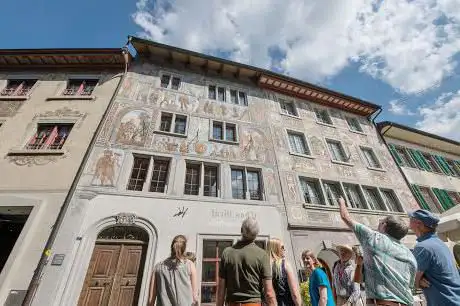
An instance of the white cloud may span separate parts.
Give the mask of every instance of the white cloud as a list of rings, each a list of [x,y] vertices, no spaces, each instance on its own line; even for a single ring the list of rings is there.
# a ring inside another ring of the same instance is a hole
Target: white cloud
[[[403,101],[399,100],[392,100],[389,102],[390,106],[389,111],[392,113],[396,115],[411,115],[409,116],[415,115],[415,113],[409,110]]]
[[[250,1],[232,0],[170,0],[138,0],[137,11],[132,18],[143,30],[142,35],[154,40],[201,52],[216,54],[223,51],[231,54],[231,59],[266,68],[274,63],[267,50],[275,46],[287,55],[282,59],[275,59],[284,73],[312,81],[318,81],[335,75],[352,62],[358,63],[361,71],[382,80],[404,93],[415,93],[440,83],[447,75],[451,74],[457,65],[453,58],[460,50],[460,7],[457,0],[318,0],[254,0]]]
[[[439,97],[433,105],[420,107],[418,111],[422,118],[416,124],[416,128],[453,139],[460,140],[460,90],[456,92],[444,94]]]

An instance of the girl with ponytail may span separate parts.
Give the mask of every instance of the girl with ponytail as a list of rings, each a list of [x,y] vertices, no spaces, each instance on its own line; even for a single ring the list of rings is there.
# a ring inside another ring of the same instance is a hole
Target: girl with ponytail
[[[196,272],[195,264],[185,257],[187,240],[185,236],[181,235],[176,235],[172,241],[170,249],[170,256],[166,259],[156,265],[152,274],[151,280],[148,306],[154,306],[156,301],[156,306],[183,306],[194,305],[198,303]]]

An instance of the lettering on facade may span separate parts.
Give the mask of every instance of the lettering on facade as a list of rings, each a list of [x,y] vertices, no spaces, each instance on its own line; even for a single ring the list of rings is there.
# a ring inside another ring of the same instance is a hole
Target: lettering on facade
[[[183,218],[186,214],[189,208],[182,207],[178,207],[177,210],[177,212],[172,216],[175,217],[181,217]]]
[[[256,219],[257,215],[255,212],[249,211],[235,211],[228,209],[212,209],[211,212],[211,218],[214,219],[224,219],[239,220],[243,220],[248,217],[252,217]]]
[[[135,214],[129,213],[119,213],[119,214],[115,216],[116,222],[117,224],[130,225],[134,224],[137,217]]]

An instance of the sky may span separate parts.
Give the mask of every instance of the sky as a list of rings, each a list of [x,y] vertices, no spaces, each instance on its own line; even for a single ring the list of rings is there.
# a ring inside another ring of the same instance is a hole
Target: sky
[[[4,0],[0,12],[0,48],[104,48],[121,47],[126,43],[128,34],[268,69],[344,93],[383,106],[383,111],[376,121],[390,120],[460,141],[460,7],[457,0],[223,0],[95,0],[81,0],[77,2],[65,0]]]

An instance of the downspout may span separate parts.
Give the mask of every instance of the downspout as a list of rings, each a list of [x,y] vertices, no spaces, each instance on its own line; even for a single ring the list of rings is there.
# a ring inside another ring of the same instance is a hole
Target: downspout
[[[62,205],[44,249],[38,264],[35,270],[26,293],[22,306],[30,306],[40,283],[44,268],[48,262],[48,259],[51,254],[51,250],[70,204],[79,181],[88,162],[91,153],[104,124],[106,118],[110,110],[111,109],[128,70],[130,55],[126,44],[122,49],[125,65],[123,73],[118,84],[100,121],[93,135],[80,165],[70,188]]]

